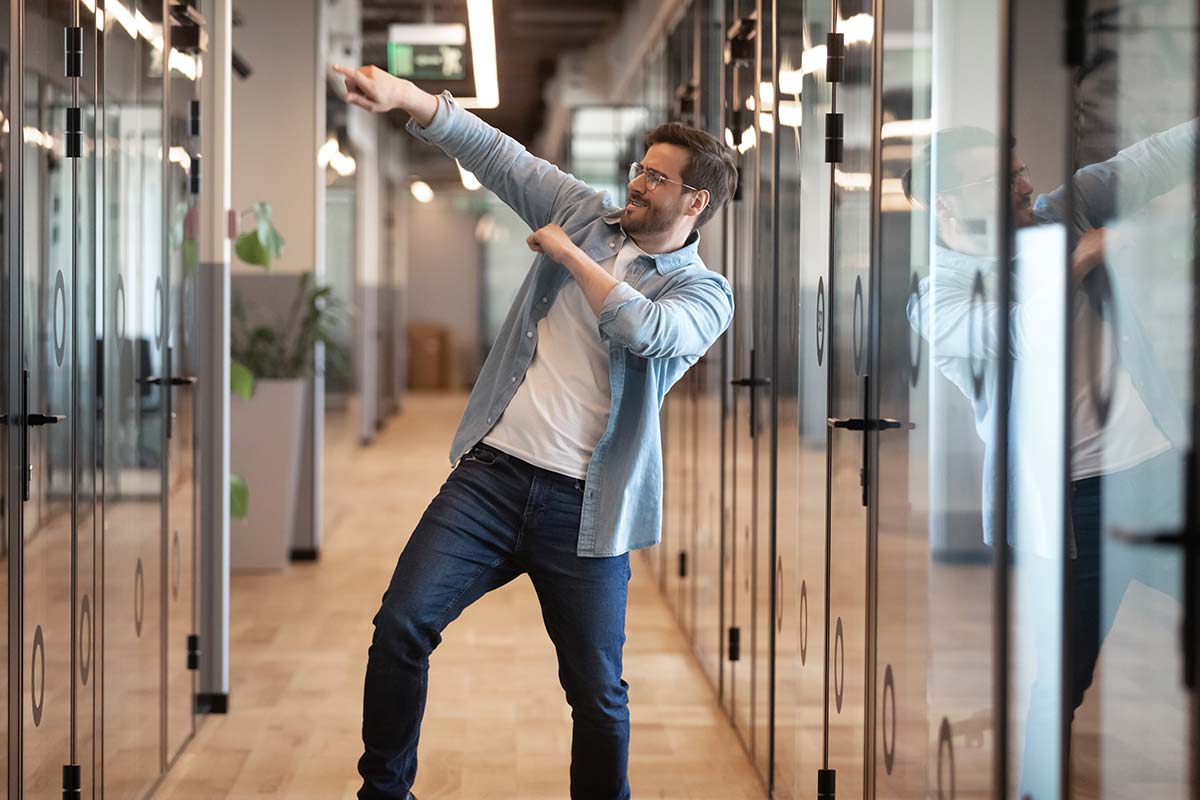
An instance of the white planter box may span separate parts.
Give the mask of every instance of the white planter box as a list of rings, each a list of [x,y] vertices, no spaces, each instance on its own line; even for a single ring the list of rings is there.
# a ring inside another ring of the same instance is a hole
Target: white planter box
[[[281,380],[256,380],[254,393],[250,400],[231,397],[231,471],[245,478],[249,491],[248,515],[245,520],[231,520],[231,568],[237,570],[278,570],[287,566],[294,535],[306,383],[303,379]]]

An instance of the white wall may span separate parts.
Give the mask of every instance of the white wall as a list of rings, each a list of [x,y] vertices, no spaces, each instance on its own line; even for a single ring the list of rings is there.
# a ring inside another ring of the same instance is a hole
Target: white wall
[[[473,234],[480,215],[477,211],[455,208],[455,193],[438,192],[431,204],[409,203],[408,244],[407,318],[409,322],[437,322],[448,326],[453,330],[459,349],[463,374],[467,381],[473,381],[482,363],[478,343],[479,335],[480,247]]]
[[[247,81],[234,77],[232,89],[233,128],[232,177],[232,207],[240,211],[263,199],[274,208],[275,224],[287,242],[282,258],[272,263],[272,271],[295,273],[314,270],[317,265],[319,205],[316,155],[324,129],[325,82],[317,77],[323,67],[319,28],[319,0],[255,0],[237,5],[243,24],[232,32],[235,51],[255,70]],[[234,271],[252,269],[234,259]]]

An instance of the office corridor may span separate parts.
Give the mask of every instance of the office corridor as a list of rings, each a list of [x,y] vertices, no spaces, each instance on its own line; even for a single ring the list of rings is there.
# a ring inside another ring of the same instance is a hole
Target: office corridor
[[[161,798],[352,798],[358,786],[354,766],[359,753],[362,681],[372,617],[404,542],[448,471],[446,450],[466,396],[411,395],[405,409],[370,448],[357,448],[354,432],[335,415],[328,420],[326,464],[326,539],[319,563],[296,563],[284,573],[232,577],[230,714],[208,717],[155,796]],[[535,595],[525,577],[484,598],[447,629],[444,641],[431,658],[430,693],[420,750],[421,766],[415,791],[419,798],[560,800],[567,796],[571,717],[557,680],[553,649],[543,629]],[[631,782],[637,798],[760,798],[764,791],[640,557],[634,555],[624,672],[630,687],[632,721]]]

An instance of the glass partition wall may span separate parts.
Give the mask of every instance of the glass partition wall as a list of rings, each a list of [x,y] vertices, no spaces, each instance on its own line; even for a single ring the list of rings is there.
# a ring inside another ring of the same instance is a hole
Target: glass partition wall
[[[4,781],[9,796],[141,797],[149,794],[193,730],[195,627],[195,433],[191,397],[195,382],[199,109],[197,104],[204,2],[93,2],[0,2],[0,192],[4,199],[0,315],[6,330],[0,368],[0,444],[4,454],[0,494],[7,611]]]
[[[981,0],[721,0],[694,3],[668,40],[667,63],[684,62],[691,46],[701,67],[679,75],[662,99],[718,97],[719,114],[691,117],[738,150],[742,181],[737,196],[703,234],[718,244],[707,265],[730,276],[737,305],[732,328],[664,403],[664,552],[647,558],[769,793],[776,797],[1192,798],[1197,796],[1198,491],[1192,441],[1196,414],[1197,7],[1191,0],[1052,2]],[[707,592],[720,600],[715,613],[697,613]],[[715,504],[697,489],[711,473]],[[715,528],[720,546],[701,544]]]

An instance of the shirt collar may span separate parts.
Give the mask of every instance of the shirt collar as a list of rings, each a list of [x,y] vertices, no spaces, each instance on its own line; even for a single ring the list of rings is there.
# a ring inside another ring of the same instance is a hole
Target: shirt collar
[[[698,251],[699,231],[695,229],[687,239],[683,247],[669,253],[651,254],[646,254],[654,263],[656,270],[663,275],[699,261]],[[604,223],[611,227],[616,228],[622,236],[627,236],[620,227],[620,220],[621,212],[617,211],[602,218]]]

